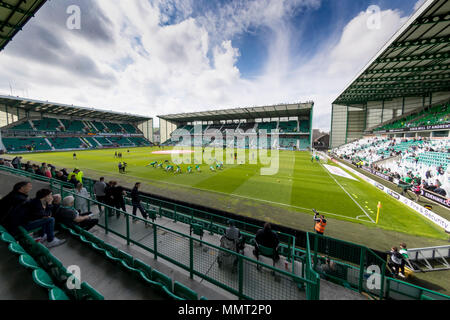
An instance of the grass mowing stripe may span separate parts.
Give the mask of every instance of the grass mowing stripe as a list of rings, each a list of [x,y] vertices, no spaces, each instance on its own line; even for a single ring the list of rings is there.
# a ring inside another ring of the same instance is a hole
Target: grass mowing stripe
[[[375,224],[375,222],[367,213],[355,199],[348,193],[345,189],[331,174],[322,164],[322,163],[319,164],[322,166],[323,170],[325,170],[328,174],[341,188],[357,205],[365,214],[371,221],[371,222]]]

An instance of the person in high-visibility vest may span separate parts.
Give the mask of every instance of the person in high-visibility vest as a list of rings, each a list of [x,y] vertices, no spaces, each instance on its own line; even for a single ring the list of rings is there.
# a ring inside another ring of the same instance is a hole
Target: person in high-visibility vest
[[[81,183],[83,183],[83,177],[84,173],[81,170],[77,169],[76,170],[76,176],[77,180]]]
[[[327,220],[326,220],[324,215],[319,216],[316,212],[316,215],[314,216],[315,226],[315,232],[318,234],[323,235],[325,231],[325,228],[327,224]]]

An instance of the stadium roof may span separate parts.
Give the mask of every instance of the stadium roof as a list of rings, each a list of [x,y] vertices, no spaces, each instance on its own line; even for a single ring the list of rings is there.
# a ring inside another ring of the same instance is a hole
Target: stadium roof
[[[100,110],[91,108],[79,107],[71,105],[66,105],[64,104],[27,99],[17,97],[5,96],[0,96],[0,105],[5,105],[11,107],[23,109],[30,112],[57,114],[79,118],[101,119],[111,121],[140,122],[151,120],[152,118],[124,113]]]
[[[180,123],[185,122],[206,121],[229,120],[263,118],[295,117],[302,115],[308,115],[314,104],[312,101],[307,103],[290,104],[259,107],[255,107],[231,109],[212,111],[176,114],[173,115],[157,116],[164,120]]]
[[[46,2],[48,0],[0,0],[0,50],[1,52],[12,39],[25,25]]]
[[[350,84],[332,104],[347,105],[363,104],[370,101],[390,100],[397,97],[414,96],[428,96],[434,92],[450,91],[450,0],[427,0],[422,6],[391,39]]]

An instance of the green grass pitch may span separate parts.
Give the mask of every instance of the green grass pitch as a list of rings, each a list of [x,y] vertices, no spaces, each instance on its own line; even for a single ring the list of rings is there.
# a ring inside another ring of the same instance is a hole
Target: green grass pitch
[[[245,151],[247,162],[243,164],[228,164],[224,160],[224,169],[211,172],[208,164],[201,164],[201,172],[187,173],[188,164],[181,164],[182,174],[169,173],[161,169],[145,166],[154,161],[172,160],[171,155],[157,155],[151,153],[161,148],[131,148],[129,155],[126,149],[116,149],[85,151],[77,151],[78,160],[72,160],[73,152],[60,152],[33,154],[23,154],[24,161],[46,162],[54,165],[58,168],[64,167],[70,170],[75,167],[82,169],[86,175],[95,177],[104,176],[107,180],[116,179],[131,187],[133,181],[139,181],[146,185],[160,185],[167,189],[185,192],[187,201],[194,190],[208,191],[211,195],[226,195],[220,198],[235,202],[244,201],[248,203],[263,203],[270,207],[283,207],[291,211],[312,214],[313,207],[330,218],[343,220],[375,227],[378,201],[383,204],[378,228],[406,233],[412,235],[437,239],[447,239],[445,232],[422,216],[355,176],[355,180],[332,175],[318,162],[311,163],[311,154],[307,152],[280,151],[279,172],[272,176],[261,176],[260,171],[264,164],[249,164],[249,150]],[[113,158],[115,151],[120,151],[124,156],[123,160],[129,164],[125,175],[118,172],[118,160]],[[216,156],[207,154],[212,150],[206,150],[205,161]],[[273,216],[269,221],[278,222],[277,217]],[[198,154],[187,156],[193,160]],[[292,222],[297,218],[292,214]],[[337,166],[329,161],[328,165]],[[265,216],[271,216],[269,211]]]

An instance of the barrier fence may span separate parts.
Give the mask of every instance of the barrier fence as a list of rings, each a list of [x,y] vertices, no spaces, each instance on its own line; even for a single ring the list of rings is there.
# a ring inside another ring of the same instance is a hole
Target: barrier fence
[[[295,236],[279,232],[280,238],[286,241],[281,248],[281,254],[290,262],[292,269],[288,271],[275,268],[267,264],[207,242],[105,205],[89,198],[84,198],[88,202],[89,208],[100,205],[105,208],[106,213],[102,215],[99,225],[107,233],[111,233],[153,254],[155,259],[161,258],[189,272],[191,278],[197,276],[235,295],[241,299],[302,299],[315,300],[320,298],[320,278],[329,280],[355,291],[364,292],[375,298],[384,299],[450,299],[450,297],[433,291],[391,278],[386,276],[386,262],[374,253],[371,249],[352,243],[315,234],[308,233],[306,239],[306,248],[295,247]],[[178,222],[188,224],[200,224],[203,229],[213,234],[224,234],[228,218],[150,197],[143,197],[144,206],[147,210]],[[51,189],[63,196],[72,195],[76,198],[81,198],[73,190],[73,185],[57,180],[35,175],[25,171],[0,166],[1,171],[23,176],[30,179],[49,183]],[[231,260],[237,261],[237,270],[234,274],[217,267],[217,260],[219,255],[232,256]],[[242,230],[247,243],[251,244],[254,238],[254,233],[261,227],[236,220],[236,225]],[[133,218],[149,225],[148,234],[144,234],[132,222]],[[89,192],[93,193],[93,179],[83,179]],[[118,212],[124,219],[118,220],[107,213]],[[262,266],[262,272],[257,271],[257,266]]]

